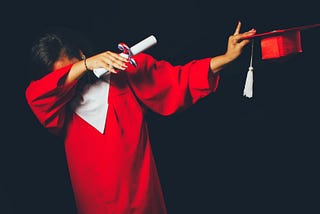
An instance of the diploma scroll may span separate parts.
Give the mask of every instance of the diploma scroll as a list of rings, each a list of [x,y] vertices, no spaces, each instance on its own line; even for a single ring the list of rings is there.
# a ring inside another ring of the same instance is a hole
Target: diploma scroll
[[[130,48],[124,43],[120,43],[119,42],[118,47],[122,52],[120,55],[128,59],[132,65],[136,66],[136,63],[132,56],[137,55],[137,54],[142,52],[151,47],[157,43],[155,36],[151,35],[133,46]],[[103,75],[110,72],[107,69],[103,68],[95,68],[93,71],[95,75],[99,78]]]

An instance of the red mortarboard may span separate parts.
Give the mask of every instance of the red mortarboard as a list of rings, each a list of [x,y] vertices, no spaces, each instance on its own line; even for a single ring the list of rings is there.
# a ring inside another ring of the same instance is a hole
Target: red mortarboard
[[[303,26],[284,29],[278,30],[274,30],[269,32],[257,34],[245,38],[243,39],[261,38],[261,55],[263,60],[270,59],[276,59],[284,57],[293,54],[302,52],[301,37],[300,33],[302,29],[303,30],[311,28],[320,27],[320,24],[316,24],[310,25]]]
[[[258,38],[262,40],[260,42],[261,46],[261,54],[262,60],[273,59],[277,59],[292,55],[298,53],[302,52],[301,38],[300,31],[311,28],[320,27],[320,24],[312,24],[314,25],[309,25],[290,28],[278,30],[274,30],[269,32],[264,33],[256,34],[243,38],[244,39],[251,39]],[[253,96],[253,91],[252,93],[253,85],[253,68],[252,64],[253,46],[253,40],[252,42],[252,46],[251,59],[249,69],[247,76],[243,95],[250,98]]]

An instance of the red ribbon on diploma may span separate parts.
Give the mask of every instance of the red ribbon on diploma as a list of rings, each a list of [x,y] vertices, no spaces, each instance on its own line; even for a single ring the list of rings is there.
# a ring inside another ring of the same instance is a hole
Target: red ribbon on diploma
[[[118,50],[119,48],[122,52],[122,53],[127,55],[129,60],[132,65],[136,67],[137,65],[135,61],[132,57],[133,55],[129,47],[124,43],[119,43],[118,46]]]

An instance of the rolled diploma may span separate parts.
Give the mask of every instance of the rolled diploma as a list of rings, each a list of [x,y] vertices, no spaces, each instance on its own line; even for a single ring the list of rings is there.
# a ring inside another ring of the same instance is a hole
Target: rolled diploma
[[[155,36],[151,35],[138,43],[131,47],[130,50],[133,56],[137,54],[142,52],[151,47],[157,43]],[[93,71],[95,75],[99,78],[103,75],[108,72],[108,70],[104,68],[95,68]],[[128,58],[128,55],[123,53],[120,53],[120,55],[126,58]]]

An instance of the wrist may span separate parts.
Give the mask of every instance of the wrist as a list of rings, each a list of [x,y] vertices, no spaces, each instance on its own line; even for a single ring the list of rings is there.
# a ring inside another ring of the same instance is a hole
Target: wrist
[[[86,71],[90,70],[88,67],[87,63],[87,59],[85,55],[82,55],[83,63]]]
[[[230,57],[230,54],[226,53],[221,56],[223,60],[224,63],[227,64],[231,63],[234,59],[231,55]]]
[[[210,68],[213,73],[216,73],[221,70],[227,65],[232,62],[232,58],[231,58],[226,54],[222,54],[224,55],[221,55],[211,58],[210,63]]]

